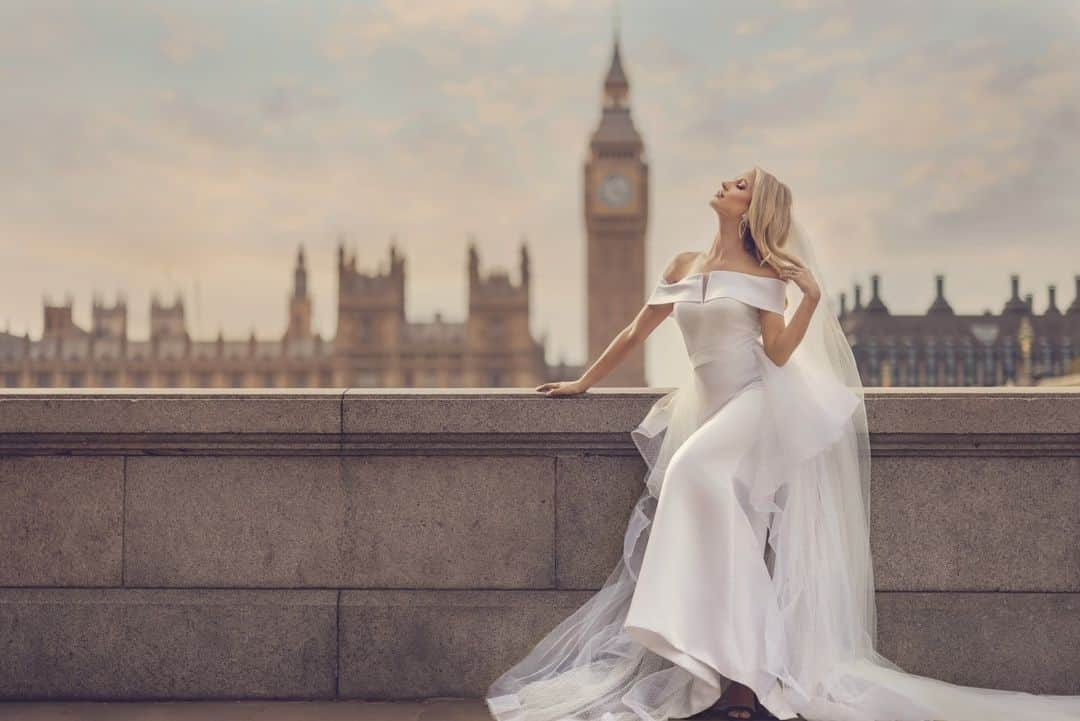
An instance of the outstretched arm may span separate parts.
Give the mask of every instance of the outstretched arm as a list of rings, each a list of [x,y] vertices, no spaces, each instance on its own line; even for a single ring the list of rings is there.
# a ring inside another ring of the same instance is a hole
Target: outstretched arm
[[[631,350],[642,343],[651,333],[671,312],[674,303],[659,305],[644,305],[630,324],[616,334],[604,351],[579,379],[570,382],[562,381],[546,383],[536,387],[536,390],[550,396],[567,395],[582,393],[611,372]]]
[[[576,381],[559,381],[541,384],[534,389],[550,396],[571,395],[583,392],[610,373],[632,349],[641,344],[651,333],[672,311],[674,303],[665,304],[645,304],[628,326],[618,333],[595,362]],[[665,280],[672,283],[681,276],[688,260],[696,254],[689,252],[678,254],[670,261],[663,274]]]
[[[782,278],[793,280],[803,292],[803,296],[789,324],[785,325],[783,316],[772,311],[759,310],[763,345],[767,356],[778,366],[784,365],[803,338],[821,296],[820,289],[808,269],[798,267],[779,271]]]

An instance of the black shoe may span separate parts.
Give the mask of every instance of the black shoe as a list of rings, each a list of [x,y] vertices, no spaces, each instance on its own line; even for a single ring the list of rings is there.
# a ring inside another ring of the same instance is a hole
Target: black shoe
[[[757,712],[756,708],[742,704],[731,704],[721,707],[709,707],[710,718],[718,718],[711,715],[717,712],[720,714],[719,718],[729,721],[752,721],[759,717],[755,715]],[[737,716],[732,714],[733,711],[739,711],[747,713],[747,716]]]
[[[779,721],[779,717],[773,714],[759,702],[761,701],[755,697],[755,707],[749,721],[758,721],[762,720],[775,721]]]

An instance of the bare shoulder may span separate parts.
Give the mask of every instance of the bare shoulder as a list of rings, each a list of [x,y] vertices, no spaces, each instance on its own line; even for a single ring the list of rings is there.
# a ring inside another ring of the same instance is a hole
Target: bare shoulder
[[[759,268],[758,272],[766,277],[775,279],[780,280],[782,279],[779,274],[777,270],[772,266],[767,263]]]
[[[699,254],[697,251],[685,251],[676,254],[669,262],[663,273],[663,277],[666,282],[676,282],[684,277],[691,266],[694,260]]]

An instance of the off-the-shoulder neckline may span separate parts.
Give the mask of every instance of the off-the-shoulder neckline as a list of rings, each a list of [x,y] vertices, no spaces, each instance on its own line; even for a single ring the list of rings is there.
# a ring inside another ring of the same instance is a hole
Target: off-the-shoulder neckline
[[[774,278],[767,276],[754,274],[728,269],[717,269],[713,270],[697,272],[689,274],[676,281],[667,281],[661,276],[660,280],[661,284],[668,285],[676,285],[696,276],[710,275],[714,273],[732,273],[749,277],[786,284],[786,280],[779,278]]]

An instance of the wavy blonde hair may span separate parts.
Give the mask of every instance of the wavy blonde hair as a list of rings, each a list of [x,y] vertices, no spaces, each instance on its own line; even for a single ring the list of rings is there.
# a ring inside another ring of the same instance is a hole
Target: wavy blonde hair
[[[749,207],[740,224],[739,231],[746,249],[758,259],[760,265],[767,262],[778,270],[784,267],[780,260],[798,267],[805,267],[799,258],[785,249],[791,227],[792,194],[788,186],[756,164],[751,172],[753,190]]]

